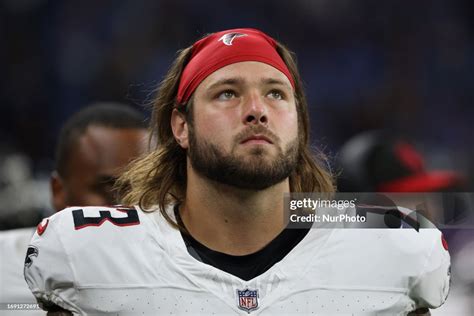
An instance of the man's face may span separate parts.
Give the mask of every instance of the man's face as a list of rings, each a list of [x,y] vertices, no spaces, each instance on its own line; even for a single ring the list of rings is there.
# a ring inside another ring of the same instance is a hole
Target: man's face
[[[121,129],[98,126],[89,126],[84,134],[79,137],[71,152],[68,164],[68,174],[65,178],[61,178],[55,190],[53,178],[53,203],[56,211],[68,206],[103,205],[112,205],[117,203],[111,190],[115,181],[125,166],[132,160],[146,151],[147,144],[146,139],[148,132],[144,129]]]
[[[298,124],[295,100],[290,82],[284,74],[271,66],[258,62],[240,62],[219,69],[204,80],[195,91],[193,102],[193,118],[189,125],[189,155],[192,167],[199,173],[213,180],[244,189],[262,190],[286,179],[295,168],[298,152]]]

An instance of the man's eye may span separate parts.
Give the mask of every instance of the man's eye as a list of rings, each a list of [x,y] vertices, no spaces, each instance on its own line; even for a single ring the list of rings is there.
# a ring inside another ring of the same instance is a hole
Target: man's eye
[[[236,93],[234,91],[230,90],[225,90],[227,91],[224,91],[219,94],[218,94],[217,98],[222,101],[229,100],[235,97],[236,97]]]
[[[284,98],[284,96],[282,92],[278,90],[273,90],[269,92],[268,95],[270,97],[277,100],[283,100]]]

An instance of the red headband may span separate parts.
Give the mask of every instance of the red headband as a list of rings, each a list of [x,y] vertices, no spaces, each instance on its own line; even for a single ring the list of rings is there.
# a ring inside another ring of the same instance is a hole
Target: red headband
[[[256,61],[268,64],[282,72],[289,80],[294,88],[294,81],[292,76],[286,65],[276,50],[276,42],[272,38],[260,31],[255,29],[242,28],[223,31],[209,35],[193,44],[191,59],[183,71],[180,81],[177,97],[177,104],[183,104],[187,103],[192,94],[202,81],[213,72],[227,65],[244,61]]]

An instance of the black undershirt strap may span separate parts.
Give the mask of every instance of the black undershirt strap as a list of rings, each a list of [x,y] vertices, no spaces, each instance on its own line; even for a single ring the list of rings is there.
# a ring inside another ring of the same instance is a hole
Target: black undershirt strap
[[[252,254],[241,256],[230,255],[212,250],[208,248],[195,239],[189,234],[181,233],[183,239],[187,247],[188,252],[195,258],[200,261],[227,272],[244,280],[249,280],[257,276],[262,274],[269,269],[275,264],[280,261],[307,235],[310,229],[284,229],[278,236],[262,249]],[[174,211],[178,223],[184,227],[184,225],[180,217],[178,205],[176,205]]]

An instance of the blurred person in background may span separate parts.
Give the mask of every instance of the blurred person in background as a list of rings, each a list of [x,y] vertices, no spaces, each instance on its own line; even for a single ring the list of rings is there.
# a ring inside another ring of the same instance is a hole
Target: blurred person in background
[[[342,172],[338,177],[338,190],[342,192],[445,192],[462,191],[465,187],[466,181],[464,177],[457,172],[449,170],[428,170],[425,166],[424,158],[418,150],[409,142],[401,137],[394,136],[385,131],[379,130],[360,133],[348,140],[341,148],[337,157],[337,167]]]
[[[74,114],[64,125],[60,133],[56,148],[56,164],[51,176],[50,183],[52,204],[55,210],[59,211],[67,206],[100,205],[112,205],[117,204],[112,188],[116,179],[120,174],[123,168],[131,161],[147,151],[147,134],[145,119],[140,112],[128,106],[117,103],[95,103]],[[37,303],[24,281],[23,270],[26,250],[30,239],[34,232],[34,228],[25,228],[4,231],[0,232],[0,308],[6,309],[5,303]],[[40,223],[37,228],[38,232],[46,228],[46,224]],[[19,311],[12,311],[15,315]],[[30,313],[41,312],[37,310]]]
[[[145,152],[146,124],[142,115],[137,111],[127,106],[116,104],[110,104],[105,103],[91,106],[81,111],[70,120],[64,127],[59,138],[56,154],[56,168],[51,177],[52,202],[55,209],[60,210],[68,206],[79,205],[116,205],[116,198],[112,192],[112,188],[121,170],[125,166],[133,159]]]
[[[371,130],[356,135],[348,140],[341,148],[337,156],[336,168],[339,172],[337,183],[338,192],[375,192],[383,193],[390,198],[395,199],[399,198],[395,205],[406,203],[422,206],[417,211],[441,227],[448,244],[452,258],[452,278],[454,279],[449,300],[441,307],[432,311],[432,315],[472,315],[474,311],[472,300],[474,296],[474,276],[472,272],[474,236],[472,229],[455,229],[449,225],[472,225],[472,195],[463,193],[468,190],[466,177],[462,173],[451,170],[432,170],[425,167],[425,158],[411,142],[402,137],[393,135],[385,130]],[[438,204],[422,209],[428,205],[419,203],[423,201],[431,200]],[[400,193],[415,193],[406,196]]]
[[[467,191],[467,181],[465,176],[457,171],[449,170],[431,170],[425,167],[425,159],[412,143],[403,138],[392,135],[387,131],[381,130],[374,130],[361,133],[349,139],[341,148],[336,160],[336,168],[339,172],[337,186],[339,192],[423,193],[452,192],[450,196],[446,195],[445,198],[460,197],[454,193]],[[425,210],[419,210],[433,222],[444,224],[458,222],[468,215],[463,208],[442,210],[429,207]]]

